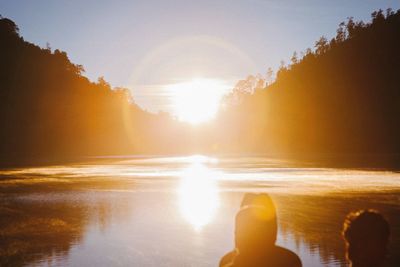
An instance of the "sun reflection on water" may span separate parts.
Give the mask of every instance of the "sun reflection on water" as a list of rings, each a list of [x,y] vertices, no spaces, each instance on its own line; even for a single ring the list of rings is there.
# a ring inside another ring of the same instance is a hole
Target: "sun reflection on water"
[[[181,211],[183,217],[193,226],[196,231],[198,231],[212,220],[219,206],[219,197],[217,179],[218,172],[212,170],[205,165],[203,160],[195,160],[198,158],[193,158],[194,160],[187,169],[182,170],[180,184],[178,190],[180,211]]]

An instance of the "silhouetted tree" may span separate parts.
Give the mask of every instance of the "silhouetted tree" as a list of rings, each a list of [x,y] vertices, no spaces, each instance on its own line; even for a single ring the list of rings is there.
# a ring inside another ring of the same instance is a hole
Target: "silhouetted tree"
[[[294,53],[288,66],[283,61],[272,82],[272,71],[268,71],[267,76],[252,75],[237,83],[231,94],[227,95],[216,120],[197,128],[176,121],[168,114],[151,114],[138,107],[126,88],[114,88],[101,77],[95,84],[83,76],[83,66],[71,63],[66,53],[59,50],[44,49],[23,40],[15,23],[7,18],[0,18],[0,125],[0,155],[11,162],[26,158],[91,155],[126,153],[236,152],[255,152],[288,153],[297,157],[314,154],[353,155],[400,153],[400,49],[400,12],[389,9],[385,13],[381,10],[372,13],[372,21],[367,23],[350,18],[339,24],[335,37],[329,40],[322,36],[315,44],[315,51],[309,48],[299,55]]]
[[[123,88],[113,88],[101,76],[95,84],[83,76],[84,70],[83,66],[71,63],[66,53],[57,49],[52,52],[50,47],[42,48],[25,41],[19,35],[19,29],[14,22],[6,18],[0,18],[0,112],[0,163],[5,164],[10,164],[36,161],[42,158],[54,160],[60,158],[95,155],[129,153],[160,150],[165,151],[171,147],[178,149],[179,145],[174,145],[167,141],[183,132],[177,122],[141,110],[134,102],[128,90]],[[159,128],[165,129],[164,135],[160,137]],[[181,138],[183,143],[186,138]]]
[[[356,22],[351,18],[339,24],[336,37],[329,41],[323,36],[316,42],[315,51],[308,49],[299,60],[295,53],[292,58],[292,64],[288,66],[282,64],[274,81],[262,90],[257,90],[246,98],[241,105],[236,107],[234,112],[221,114],[219,124],[233,124],[234,118],[238,119],[234,127],[229,128],[229,134],[238,136],[241,151],[276,152],[294,153],[298,156],[313,153],[343,154],[366,153],[375,155],[400,152],[400,27],[400,11],[387,10],[386,15],[380,10],[372,13],[372,23]],[[247,126],[245,135],[238,129]]]

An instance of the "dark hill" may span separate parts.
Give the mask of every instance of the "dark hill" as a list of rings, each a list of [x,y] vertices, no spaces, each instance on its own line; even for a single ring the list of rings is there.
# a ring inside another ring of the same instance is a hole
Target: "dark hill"
[[[147,140],[152,138],[157,133],[156,129],[159,121],[167,119],[143,111],[135,105],[127,89],[121,88],[111,88],[109,84],[101,78],[95,84],[82,75],[84,71],[82,66],[71,63],[66,53],[58,50],[53,51],[49,48],[41,48],[24,40],[19,34],[18,28],[14,22],[3,17],[0,21],[0,138],[0,157],[1,165],[34,163],[43,161],[50,162],[85,156],[99,155],[122,154],[141,152],[145,146],[151,150],[152,144]]]
[[[0,141],[0,157],[2,164],[31,162],[41,158],[48,160],[81,156],[138,153],[225,153],[230,152],[265,153],[298,159],[325,159],[328,165],[339,164],[353,166],[399,166],[400,141],[400,12],[388,11],[373,12],[371,23],[356,22],[351,19],[339,26],[336,37],[330,40],[323,37],[317,41],[314,50],[309,49],[298,58],[295,54],[290,65],[280,67],[274,82],[264,87],[265,82],[258,83],[255,90],[249,92],[247,86],[251,81],[241,83],[245,88],[238,87],[226,98],[225,109],[221,110],[216,120],[200,127],[193,127],[179,123],[166,114],[151,114],[140,109],[134,102],[127,89],[113,88],[101,77],[95,84],[83,76],[83,67],[70,62],[65,52],[39,47],[24,40],[19,34],[17,25],[9,19],[0,19]]]
[[[295,158],[301,155],[392,155],[400,152],[400,11],[394,12],[389,9],[385,15],[382,11],[374,12],[370,23],[354,22],[351,18],[345,23],[340,24],[336,37],[329,41],[323,37],[317,42],[314,52],[309,48],[299,60],[295,54],[290,65],[281,67],[274,82],[267,87],[258,89],[251,94],[241,92],[239,87],[232,95],[240,95],[242,99],[241,103],[230,108],[220,117],[220,121],[229,121],[237,126],[232,131],[241,142],[243,150],[276,153],[292,154]]]

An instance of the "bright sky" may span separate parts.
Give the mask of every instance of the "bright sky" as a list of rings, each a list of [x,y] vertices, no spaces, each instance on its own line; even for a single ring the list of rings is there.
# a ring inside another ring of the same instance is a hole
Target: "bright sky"
[[[168,110],[171,104],[169,92],[164,89],[173,84],[185,84],[188,80],[201,78],[218,80],[231,87],[236,80],[244,78],[249,74],[265,73],[268,67],[277,68],[282,60],[288,62],[294,50],[301,51],[313,46],[316,40],[322,35],[329,37],[335,35],[337,25],[351,15],[356,19],[369,20],[371,11],[381,8],[400,9],[400,0],[376,0],[307,0],[303,1],[291,0],[208,0],[196,1],[181,0],[155,1],[151,0],[135,1],[68,0],[62,1],[46,0],[1,0],[0,5],[0,15],[15,20],[24,39],[44,47],[48,41],[53,49],[58,48],[67,52],[73,62],[84,66],[87,75],[92,81],[101,75],[114,86],[124,86],[131,89],[136,102],[144,108],[154,112],[160,109]]]

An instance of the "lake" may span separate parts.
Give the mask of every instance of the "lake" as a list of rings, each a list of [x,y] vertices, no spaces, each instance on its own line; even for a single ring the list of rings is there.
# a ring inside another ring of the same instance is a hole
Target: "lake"
[[[348,212],[366,208],[379,209],[391,223],[392,238],[386,266],[400,266],[400,173],[381,170],[361,170],[313,168],[306,165],[296,166],[289,162],[259,157],[228,157],[216,158],[197,155],[185,157],[120,157],[96,159],[89,163],[72,164],[61,166],[9,169],[0,171],[0,266],[218,266],[219,259],[233,247],[234,218],[245,192],[268,192],[277,206],[279,230],[277,243],[297,253],[305,266],[345,266],[343,241],[340,234],[344,218]]]

